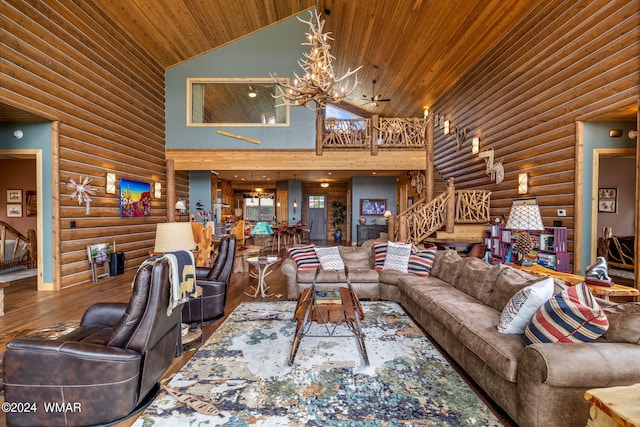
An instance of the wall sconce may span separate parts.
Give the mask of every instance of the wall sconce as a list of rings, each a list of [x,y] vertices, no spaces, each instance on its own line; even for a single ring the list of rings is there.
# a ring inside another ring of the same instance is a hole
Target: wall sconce
[[[116,192],[116,174],[114,173],[106,173],[106,177],[105,192],[108,194],[115,194]]]
[[[154,185],[154,198],[159,199],[161,198],[161,183],[159,182],[155,182]]]
[[[628,136],[630,139],[634,139],[637,138],[638,134],[639,133],[635,130],[631,130],[628,132]]]
[[[444,135],[448,135],[450,132],[450,121],[445,119],[443,127],[444,125],[443,131]]]
[[[518,193],[521,194],[527,194],[528,190],[528,173],[520,173],[518,176]]]
[[[609,136],[612,137],[621,137],[623,132],[622,131],[621,129],[611,129],[609,132]]]
[[[16,139],[22,139],[24,135],[23,131],[19,129],[18,129],[13,132],[13,137]]]
[[[425,120],[428,118],[429,114],[429,110],[428,108],[424,108],[423,111],[423,116]]]
[[[472,154],[474,154],[474,155],[479,153],[479,137],[474,137],[472,140]]]
[[[294,199],[293,206],[293,212],[294,216],[296,214],[296,210],[298,206],[297,203],[296,199],[295,201]]]

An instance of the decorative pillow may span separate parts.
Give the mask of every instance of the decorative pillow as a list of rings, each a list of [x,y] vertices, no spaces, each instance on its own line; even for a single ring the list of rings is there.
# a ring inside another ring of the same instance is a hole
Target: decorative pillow
[[[528,345],[539,342],[543,343],[564,342],[592,342],[603,334],[608,328],[608,320],[603,310],[596,301],[586,285],[582,283],[571,287],[555,295],[538,310],[526,329],[525,334],[525,340]]]
[[[323,269],[328,270],[344,270],[345,266],[343,261],[340,255],[338,247],[329,247],[323,248],[315,247],[316,254],[318,258]]]
[[[339,251],[345,265],[347,267],[351,269],[371,269],[370,260],[370,251],[360,250],[360,248],[356,247],[338,246]]]
[[[528,286],[518,291],[508,302],[502,312],[500,320],[498,324],[498,332],[506,334],[523,334],[531,320],[541,306],[553,296],[554,286],[554,282],[552,278],[548,277],[538,282]]]
[[[393,270],[405,273],[408,271],[409,258],[411,254],[412,248],[411,244],[389,242],[387,246],[387,250],[383,266],[383,270]]]
[[[422,277],[429,277],[430,273],[435,257],[438,248],[434,246],[429,248],[413,252],[410,254],[408,266],[408,272],[415,274]]]
[[[313,244],[308,246],[304,246],[287,248],[289,255],[296,263],[299,269],[314,269],[320,266],[320,262],[318,258],[314,249],[315,247]]]
[[[374,242],[374,252],[375,256],[374,260],[374,270],[382,270],[383,268],[388,246],[388,242]]]
[[[454,250],[449,249],[445,251],[444,256],[440,262],[440,268],[438,278],[452,285],[456,284],[462,270],[463,264],[463,258]]]

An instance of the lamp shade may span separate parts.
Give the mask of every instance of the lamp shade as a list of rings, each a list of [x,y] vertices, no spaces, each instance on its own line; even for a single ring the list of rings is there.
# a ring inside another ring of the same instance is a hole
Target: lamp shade
[[[391,216],[392,216],[392,214],[390,210],[386,210],[383,215],[383,216],[387,218]]]
[[[190,251],[195,249],[196,245],[193,237],[193,233],[191,223],[187,222],[172,222],[170,223],[158,223],[157,226],[154,251],[156,253],[165,253],[180,250],[186,250]]]
[[[539,231],[544,230],[540,213],[539,206],[537,205],[513,205],[511,209],[509,217],[505,226],[505,228],[513,230],[537,230]]]
[[[252,236],[253,235],[269,235],[274,234],[272,229],[270,225],[266,222],[257,222],[253,227],[251,231]]]
[[[186,208],[185,204],[182,200],[178,200],[175,204],[175,209],[178,210],[185,210]]]

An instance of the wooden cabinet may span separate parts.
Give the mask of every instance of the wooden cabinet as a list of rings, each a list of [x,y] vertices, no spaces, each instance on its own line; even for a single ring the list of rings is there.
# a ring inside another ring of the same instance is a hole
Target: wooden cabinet
[[[357,245],[361,245],[367,240],[373,239],[377,239],[380,237],[380,233],[388,233],[388,225],[370,224],[357,224]]]

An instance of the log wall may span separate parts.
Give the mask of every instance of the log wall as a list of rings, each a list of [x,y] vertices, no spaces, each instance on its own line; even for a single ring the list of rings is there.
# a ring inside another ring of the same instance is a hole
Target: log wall
[[[125,253],[127,269],[136,268],[154,245],[155,223],[166,221],[165,149],[164,138],[164,69],[139,47],[92,0],[80,1],[62,0],[54,2],[3,0],[0,18],[2,58],[1,67],[0,102],[58,121],[58,145],[51,148],[59,157],[59,162],[54,169],[53,184],[54,247],[59,249],[59,262],[54,262],[54,288],[63,288],[92,280],[85,246],[100,242],[116,242],[117,250]],[[151,218],[119,218],[119,195],[106,194],[104,190],[106,172],[115,172],[118,178],[162,184],[162,199],[152,199]],[[84,206],[69,198],[66,184],[71,177],[78,180],[79,176],[89,176],[98,190],[92,198],[90,215],[86,215]],[[188,176],[180,173],[176,178],[177,196],[185,198],[188,194]]]
[[[569,230],[569,251],[574,250],[576,180],[576,120],[583,120],[608,110],[635,104],[640,90],[640,5],[634,0],[619,1],[596,0],[592,1],[565,1],[559,5],[542,2],[524,20],[432,107],[434,114],[450,121],[452,125],[467,129],[467,137],[458,151],[454,135],[445,136],[440,125],[435,128],[435,167],[444,178],[454,177],[457,189],[487,189],[491,191],[491,216],[508,216],[512,199],[537,196],[545,225],[551,226],[554,220],[562,220]],[[495,149],[495,159],[503,161],[505,176],[502,184],[495,184],[485,172],[485,160],[471,153],[471,139],[474,135],[480,137],[480,152],[491,147]],[[518,173],[529,173],[529,191],[527,195],[519,195],[517,189]],[[557,217],[557,209],[566,209],[567,217]]]

